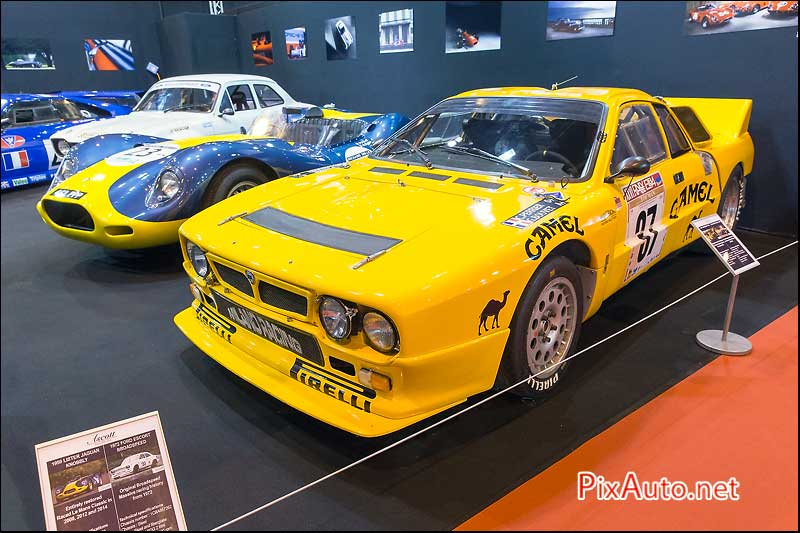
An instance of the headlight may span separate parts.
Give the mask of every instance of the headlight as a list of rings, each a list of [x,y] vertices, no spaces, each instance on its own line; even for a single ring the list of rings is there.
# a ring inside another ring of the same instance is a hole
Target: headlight
[[[349,308],[343,303],[335,298],[325,296],[321,298],[319,306],[319,314],[322,325],[329,336],[336,340],[342,340],[348,337],[352,329],[352,318],[357,312],[355,309]]]
[[[53,143],[56,153],[60,156],[65,156],[70,149],[70,144],[64,139],[54,139]]]
[[[208,262],[204,252],[196,245],[190,241],[187,241],[186,248],[189,259],[196,273],[201,277],[205,278],[209,272]]]
[[[66,154],[59,165],[49,188],[52,189],[65,180],[77,173],[78,169],[78,159],[74,151],[70,150]]]
[[[391,352],[397,350],[398,341],[398,337],[394,327],[390,320],[378,312],[371,311],[365,313],[362,321],[364,333],[368,344],[373,348],[383,353]]]
[[[154,184],[152,189],[148,195],[146,201],[148,207],[157,207],[162,204],[171,200],[178,195],[182,188],[183,181],[177,170],[166,168],[161,171]]]

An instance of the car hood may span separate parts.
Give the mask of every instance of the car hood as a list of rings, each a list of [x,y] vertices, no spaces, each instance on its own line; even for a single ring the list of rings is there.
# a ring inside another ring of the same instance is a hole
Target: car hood
[[[520,258],[525,257],[523,247],[529,231],[502,225],[503,221],[540,200],[524,190],[531,184],[523,180],[491,178],[448,171],[423,172],[424,168],[387,163],[368,158],[352,163],[349,168],[333,167],[307,175],[277,180],[228,199],[190,218],[181,228],[182,235],[214,255],[321,294],[326,293],[385,308],[381,299],[412,297],[390,281],[414,276],[418,283],[402,284],[408,290],[439,287],[463,277],[475,282],[503,267],[499,256],[517,247]],[[412,176],[414,171],[431,176],[448,176],[448,181]]]
[[[57,137],[66,139],[69,143],[78,143],[99,135],[133,133],[173,139],[191,135],[197,135],[198,131],[206,130],[211,134],[213,125],[213,116],[209,113],[177,112],[164,113],[160,112],[134,112],[129,114],[105,120],[82,124],[60,131]]]

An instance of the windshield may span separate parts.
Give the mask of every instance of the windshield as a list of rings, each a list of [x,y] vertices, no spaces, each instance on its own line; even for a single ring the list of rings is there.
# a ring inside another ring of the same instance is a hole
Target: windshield
[[[590,161],[604,109],[601,102],[548,98],[495,97],[491,98],[463,98],[446,100],[422,115],[410,126],[386,141],[376,154],[378,157],[435,167],[552,180],[575,180],[584,178],[591,170]]]
[[[136,107],[134,111],[165,111],[210,112],[213,108],[219,86],[215,84],[203,84],[207,87],[164,87],[153,89],[145,95]]]

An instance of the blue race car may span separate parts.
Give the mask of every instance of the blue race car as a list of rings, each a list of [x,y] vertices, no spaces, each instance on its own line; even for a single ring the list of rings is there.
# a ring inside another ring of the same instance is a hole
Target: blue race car
[[[61,158],[57,155],[48,139],[56,131],[84,122],[106,118],[129,113],[131,108],[126,106],[83,97],[67,97],[63,95],[25,94],[2,94],[0,148],[2,156],[1,189],[6,190],[30,184],[48,181],[52,178]],[[126,92],[120,95],[130,94]]]
[[[56,94],[73,99],[80,99],[87,100],[104,108],[109,108],[109,106],[120,106],[124,108],[131,109],[137,104],[146,91],[60,91]],[[118,113],[122,115],[127,113]]]
[[[249,135],[235,134],[170,140],[157,137],[129,134],[112,134],[93,137],[71,148],[67,153],[53,181],[51,188],[37,205],[37,209],[45,222],[56,232],[66,237],[120,249],[137,249],[169,244],[178,240],[178,228],[184,220],[214,203],[274,179],[349,161],[367,155],[375,144],[391,135],[410,121],[400,114],[351,113],[333,109],[310,108],[301,110],[284,107],[284,119],[276,123],[268,116],[256,118]]]

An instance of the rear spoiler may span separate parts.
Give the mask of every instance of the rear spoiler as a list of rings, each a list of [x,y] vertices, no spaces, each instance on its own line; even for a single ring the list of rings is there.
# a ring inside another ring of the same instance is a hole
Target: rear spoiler
[[[666,97],[665,100],[670,107],[675,108],[687,107],[692,109],[712,137],[737,138],[748,132],[753,100],[746,99],[700,98],[676,98]]]

